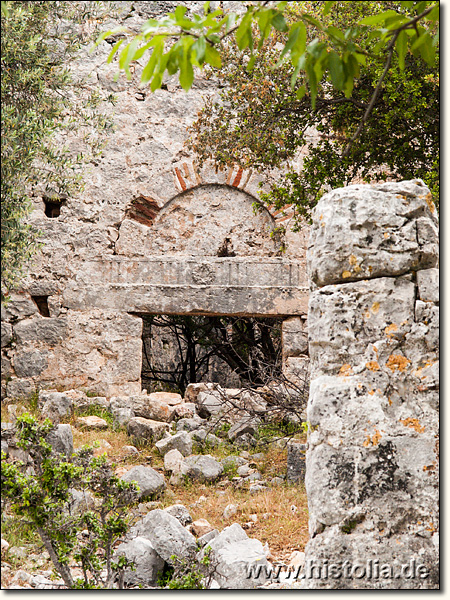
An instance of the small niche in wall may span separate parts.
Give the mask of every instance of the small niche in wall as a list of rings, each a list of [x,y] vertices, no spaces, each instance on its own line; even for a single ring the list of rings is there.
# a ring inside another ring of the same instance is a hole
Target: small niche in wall
[[[48,303],[48,296],[31,296],[32,299],[36,305],[40,314],[45,317],[50,317],[50,315]]]
[[[46,216],[49,218],[55,218],[60,217],[61,207],[65,200],[61,199],[56,199],[58,200],[48,198],[44,196],[43,200],[45,207],[44,211]]]

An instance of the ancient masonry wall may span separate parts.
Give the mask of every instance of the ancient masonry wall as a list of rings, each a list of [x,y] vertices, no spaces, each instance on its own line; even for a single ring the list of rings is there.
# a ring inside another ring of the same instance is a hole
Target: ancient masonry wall
[[[199,165],[185,146],[189,129],[206,97],[218,94],[217,82],[197,73],[190,93],[185,93],[175,77],[167,77],[163,89],[153,93],[139,87],[144,58],[135,68],[131,82],[122,75],[117,81],[118,63],[106,64],[113,39],[102,42],[92,53],[88,44],[70,66],[76,81],[116,96],[115,104],[104,104],[116,127],[108,136],[102,156],[85,170],[85,188],[78,196],[63,200],[59,213],[46,210],[44,190],[35,189],[30,223],[42,232],[42,248],[34,260],[21,286],[2,310],[2,395],[14,399],[27,397],[39,388],[82,389],[106,396],[136,394],[141,392],[142,324],[141,314],[200,314],[278,316],[289,318],[283,330],[285,367],[296,372],[304,360],[297,356],[306,352],[304,330],[308,301],[306,266],[307,228],[298,234],[290,231],[291,212],[262,207],[258,213],[254,208],[264,176],[234,167],[218,170],[210,163]],[[107,30],[121,24],[137,32],[148,17],[157,17],[174,8],[174,2],[115,2],[120,14],[102,27]],[[82,150],[82,140],[75,137],[67,141],[73,154]],[[189,11],[201,11],[204,2],[188,2]],[[280,238],[271,234],[282,224],[287,232]],[[223,2],[224,8],[236,9],[241,3]]]
[[[325,195],[316,207],[309,245],[308,264],[311,286],[308,317],[311,366],[311,386],[307,412],[310,429],[306,481],[310,518],[310,539],[306,548],[306,559],[324,567],[319,579],[317,570],[303,582],[306,589],[438,589],[438,581],[438,330],[439,299],[438,282],[438,221],[429,191],[419,179],[407,182],[342,188]],[[344,565],[344,571],[330,565]]]

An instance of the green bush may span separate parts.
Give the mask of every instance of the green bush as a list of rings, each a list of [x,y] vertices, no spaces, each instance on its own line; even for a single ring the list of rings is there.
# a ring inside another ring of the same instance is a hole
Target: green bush
[[[6,461],[6,454],[2,452],[1,473],[1,485],[2,497],[8,500],[13,513],[28,520],[36,530],[56,569],[69,589],[99,589],[112,588],[117,577],[121,588],[123,571],[132,565],[122,557],[116,564],[112,560],[114,545],[127,532],[129,521],[129,507],[137,501],[138,491],[136,484],[122,481],[114,474],[114,465],[108,462],[106,456],[94,457],[91,448],[86,447],[75,453],[68,461],[64,455],[56,454],[46,440],[48,436],[55,428],[47,418],[41,425],[31,414],[25,413],[16,421],[18,446],[29,454],[32,468],[27,468],[19,461]],[[73,497],[72,490],[89,492],[94,499],[94,505],[81,514],[74,514],[72,510]],[[74,563],[83,571],[83,578],[74,580],[68,566]],[[86,530],[88,535],[79,535]]]

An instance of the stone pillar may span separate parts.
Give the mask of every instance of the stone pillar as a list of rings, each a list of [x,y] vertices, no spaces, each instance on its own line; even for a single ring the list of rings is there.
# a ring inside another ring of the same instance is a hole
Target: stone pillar
[[[438,359],[438,219],[431,195],[421,180],[403,182],[350,186],[327,193],[316,206],[308,253],[308,265],[311,287],[308,321],[311,380],[307,416],[310,426],[306,464],[306,481],[310,518],[310,539],[306,548],[304,589],[438,589]]]

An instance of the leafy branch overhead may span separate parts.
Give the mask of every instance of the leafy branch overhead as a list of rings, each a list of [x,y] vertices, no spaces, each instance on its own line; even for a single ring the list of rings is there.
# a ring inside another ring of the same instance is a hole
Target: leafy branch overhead
[[[259,2],[248,5],[243,16],[232,12],[224,14],[221,9],[209,12],[210,2],[205,2],[203,15],[186,16],[186,6],[178,6],[174,12],[159,20],[151,19],[145,22],[140,33],[129,39],[130,32],[124,27],[102,33],[96,44],[112,35],[124,34],[113,46],[108,61],[112,61],[115,55],[119,53],[119,66],[130,78],[130,64],[148,54],[148,59],[142,73],[142,84],[149,84],[152,91],[160,89],[166,70],[170,76],[179,73],[180,83],[186,91],[192,86],[195,67],[211,66],[221,68],[221,58],[218,49],[228,37],[233,36],[240,51],[250,51],[247,70],[254,68],[257,52],[274,31],[285,34],[284,46],[280,50],[276,68],[288,61],[292,66],[291,85],[293,90],[301,73],[305,83],[295,89],[299,100],[308,93],[314,110],[320,82],[326,81],[347,98],[351,98],[355,83],[371,56],[384,56],[385,65],[361,123],[361,130],[373,108],[384,79],[391,66],[393,53],[397,55],[399,68],[404,71],[407,52],[429,64],[434,64],[439,37],[435,26],[439,19],[439,2],[404,1],[396,3],[396,9],[391,8],[363,18],[350,27],[337,27],[333,24],[326,24],[326,18],[336,2],[323,2],[322,14],[318,16],[307,12],[300,12],[296,20],[289,25],[284,13],[290,2]],[[317,35],[308,41],[309,31],[314,31]],[[365,39],[367,43],[361,44],[360,39]],[[354,138],[361,132],[358,128]]]

